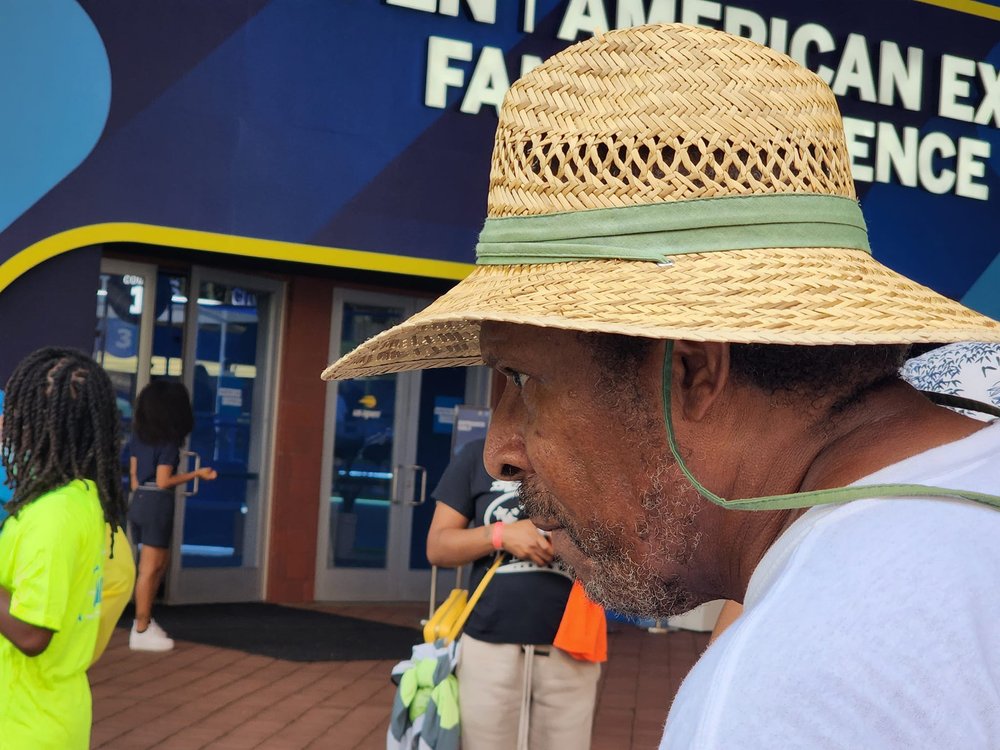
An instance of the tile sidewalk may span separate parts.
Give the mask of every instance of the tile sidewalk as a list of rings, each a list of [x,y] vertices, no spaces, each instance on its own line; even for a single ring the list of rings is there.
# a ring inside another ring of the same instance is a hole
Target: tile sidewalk
[[[387,678],[394,661],[292,662],[186,642],[167,654],[132,653],[127,646],[128,631],[117,629],[102,660],[90,672],[95,712],[92,747],[110,750],[250,750],[382,750],[394,688]],[[599,691],[592,750],[655,750],[669,703],[683,678],[707,644],[707,634],[680,631],[657,635],[627,626],[618,626],[609,636],[609,661],[603,672]],[[315,606],[325,611],[395,624],[413,625],[425,611],[416,604]]]

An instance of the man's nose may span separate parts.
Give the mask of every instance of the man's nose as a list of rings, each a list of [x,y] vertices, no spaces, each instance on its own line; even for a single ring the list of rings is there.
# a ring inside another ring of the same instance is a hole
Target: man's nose
[[[484,452],[484,463],[490,475],[499,480],[520,481],[531,468],[525,450],[523,430],[523,410],[518,389],[505,386],[504,391],[491,419]]]

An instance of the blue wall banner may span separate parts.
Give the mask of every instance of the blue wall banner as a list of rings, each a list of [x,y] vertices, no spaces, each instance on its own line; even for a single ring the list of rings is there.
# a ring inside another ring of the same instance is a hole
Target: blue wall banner
[[[939,291],[1000,318],[1000,2],[957,0],[846,0],[836,3],[783,0],[388,0],[216,0],[210,3],[164,3],[147,0],[41,0],[4,19],[4,33],[25,43],[0,46],[0,65],[8,73],[0,87],[0,165],[65,142],[67,154],[21,165],[0,196],[0,288],[48,257],[84,244],[130,241],[452,279],[465,275],[483,219],[496,111],[510,82],[560,48],[606,28],[675,20],[720,28],[758,40],[801,60],[832,85],[845,116],[855,175],[876,258]],[[49,127],[61,113],[79,113],[87,132]]]
[[[444,396],[436,396],[434,402],[434,413],[433,431],[438,434],[446,434],[450,435],[453,431],[456,417],[456,407],[461,403],[462,399],[458,397]]]
[[[455,429],[452,442],[452,456],[456,456],[466,444],[474,440],[485,438],[487,433],[492,411],[488,408],[465,405],[458,405],[455,411]]]

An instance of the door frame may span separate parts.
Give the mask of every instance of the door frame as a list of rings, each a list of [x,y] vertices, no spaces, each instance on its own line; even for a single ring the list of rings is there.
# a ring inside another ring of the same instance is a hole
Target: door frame
[[[185,503],[184,486],[178,487],[175,507],[174,530],[165,600],[171,604],[217,602],[263,601],[267,583],[271,498],[273,487],[273,466],[275,451],[275,424],[286,288],[285,282],[273,278],[202,266],[191,266],[187,302],[185,309],[183,382],[192,394],[196,358],[198,315],[198,290],[205,279],[270,294],[266,320],[265,352],[261,352],[259,338],[257,359],[265,364],[257,372],[254,395],[250,453],[251,461],[257,462],[257,530],[253,553],[256,565],[236,568],[182,568],[182,551]]]
[[[330,492],[332,482],[338,384],[332,381],[327,388],[318,516],[315,597],[321,601],[415,601],[426,598],[430,585],[430,570],[414,570],[409,567],[413,509],[405,500],[414,496],[417,479],[415,471],[407,471],[400,477],[394,476],[400,467],[415,465],[417,448],[421,371],[396,373],[396,411],[393,424],[393,441],[394,493],[390,504],[387,534],[386,563],[385,568],[328,568],[327,561],[330,550]],[[351,302],[401,308],[404,320],[428,304],[430,300],[388,293],[337,287],[333,295],[329,349],[329,362],[339,357],[344,305]]]
[[[153,337],[155,322],[155,297],[158,281],[158,268],[153,264],[110,258],[101,258],[99,274],[134,275],[142,276],[144,289],[142,309],[138,334],[136,383],[136,397],[150,381],[150,366],[143,367],[141,363],[151,364]],[[146,292],[150,289],[154,290],[152,294]]]

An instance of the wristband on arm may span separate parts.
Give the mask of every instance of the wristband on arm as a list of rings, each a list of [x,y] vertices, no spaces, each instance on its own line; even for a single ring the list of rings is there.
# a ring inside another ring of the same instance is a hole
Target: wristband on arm
[[[503,521],[497,521],[492,526],[492,532],[491,539],[492,545],[495,550],[503,550]]]

